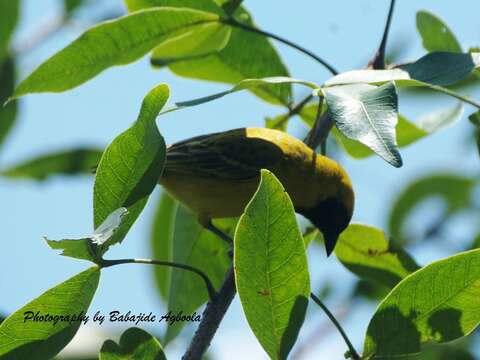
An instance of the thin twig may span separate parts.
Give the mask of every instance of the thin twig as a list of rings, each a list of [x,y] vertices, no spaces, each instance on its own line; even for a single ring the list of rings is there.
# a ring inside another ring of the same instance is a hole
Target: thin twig
[[[335,326],[343,338],[349,350],[350,355],[353,360],[360,360],[360,357],[353,346],[345,332],[335,317],[330,311],[323,303],[315,294],[311,293],[310,296],[315,303],[322,308],[322,309],[332,322]]]
[[[388,38],[389,31],[393,15],[395,4],[395,0],[391,0],[388,14],[383,35],[379,48],[373,59],[370,61],[369,65],[374,69],[385,69],[385,58],[386,46]]]
[[[221,20],[226,24],[254,33],[267,37],[274,39],[295,49],[299,51],[312,58],[321,64],[330,71],[333,75],[337,75],[338,71],[326,61],[317,55],[305,48],[290,41],[272,33],[258,29],[242,23],[232,18],[231,18]]]
[[[223,284],[213,300],[209,301],[202,315],[202,319],[187,350],[181,360],[200,360],[208,348],[224,316],[236,293],[234,270],[232,265],[223,283]]]
[[[283,116],[283,117],[275,126],[276,129],[281,128],[285,122],[289,120],[291,117],[296,115],[300,113],[307,103],[313,98],[313,94],[309,94],[295,106],[290,109],[288,113]]]
[[[209,296],[211,300],[215,298],[216,294],[215,288],[206,274],[200,270],[194,267],[188,265],[176,263],[175,262],[163,261],[148,259],[140,259],[133,258],[129,259],[108,260],[102,259],[99,265],[103,268],[117,265],[122,264],[130,264],[134,263],[139,264],[144,264],[166,266],[177,268],[189,271],[195,273],[201,277],[205,283]]]

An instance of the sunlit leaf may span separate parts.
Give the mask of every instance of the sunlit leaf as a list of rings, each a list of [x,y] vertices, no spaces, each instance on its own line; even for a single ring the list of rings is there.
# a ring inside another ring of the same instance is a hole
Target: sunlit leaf
[[[402,160],[397,147],[395,130],[398,119],[398,101],[395,87],[392,82],[379,87],[363,84],[339,86],[323,89],[328,106],[328,110],[338,130],[350,139],[358,141],[367,146],[393,166],[398,167],[402,166]]]
[[[199,224],[195,215],[182,206],[178,206],[175,221],[173,244],[173,254],[172,261],[192,266],[204,272],[209,278],[217,290],[220,286],[230,265],[230,259],[228,255],[229,247],[224,241],[205,229]],[[185,315],[190,315],[208,300],[208,293],[204,283],[200,281],[197,274],[179,269],[172,269],[171,282],[169,288],[169,297],[168,310],[177,315],[180,311]],[[176,322],[167,329],[165,341],[170,342],[177,336],[185,324],[184,322]],[[235,222],[224,220],[214,224],[226,233],[232,233]]]
[[[151,229],[150,241],[152,253],[152,257],[157,260],[171,261],[173,254],[172,255],[173,243],[173,232],[175,221],[175,216],[177,209],[177,202],[166,192],[162,192],[156,208]],[[152,270],[154,274],[156,285],[163,300],[168,300],[171,275],[171,267],[153,266]]]
[[[244,312],[250,327],[260,343],[271,359],[286,359],[295,342],[304,319],[310,292],[310,284],[305,247],[295,216],[295,211],[291,201],[281,184],[271,172],[262,169],[260,184],[254,196],[247,206],[236,229],[234,257],[236,284]]]
[[[69,45],[46,61],[26,79],[20,83],[14,94],[17,97],[28,93],[45,92],[61,92],[75,87],[87,81],[109,67],[131,63],[146,54],[155,47],[172,38],[188,31],[193,31],[200,26],[218,21],[218,15],[189,9],[163,8],[159,9],[149,9],[137,12],[115,20],[105,22],[90,29]]]
[[[480,292],[480,249],[458,254],[433,263],[421,269],[402,280],[381,303],[371,320],[367,331],[363,354],[366,358],[370,356],[383,357],[407,354],[418,353],[421,349],[421,345],[429,341],[442,343],[451,341],[469,334],[477,327],[480,322],[479,300]]]
[[[0,359],[25,359],[46,360],[50,359],[66,346],[74,336],[81,324],[81,320],[75,321],[85,315],[97,288],[100,275],[100,271],[98,267],[93,267],[56,286],[47,291],[8,317],[0,326]],[[40,316],[48,316],[49,321],[42,321],[24,320],[27,314],[32,317],[36,314]],[[60,316],[65,316],[62,322]]]
[[[105,341],[100,351],[99,360],[167,360],[160,343],[156,338],[140,328],[133,327],[126,330],[121,336],[118,344],[111,340]]]
[[[391,240],[387,238],[384,232],[377,228],[365,225],[357,224],[352,224],[341,234],[335,248],[335,254],[342,264],[355,274],[364,279],[374,281],[382,285],[392,288],[402,279],[418,269],[419,267],[411,257],[402,248],[398,246]]]
[[[157,116],[169,97],[169,90],[167,85],[162,84],[151,90],[144,99],[141,108],[137,121],[127,130],[115,138],[105,151],[99,163],[95,179],[93,204],[94,210],[94,227],[96,228],[115,210],[122,207],[128,208],[128,212],[121,226],[109,240],[101,246],[104,252],[111,245],[121,241],[143,209],[150,194],[154,188],[163,171],[166,149],[163,138],[159,132],[155,121]]]
[[[445,23],[439,18],[430,12],[424,11],[418,11],[416,15],[416,23],[417,29],[422,38],[423,46],[429,52],[439,51],[456,52],[462,52],[462,49],[455,36]]]
[[[389,219],[389,232],[398,242],[405,242],[413,240],[407,230],[406,224],[410,214],[412,213],[414,209],[427,199],[436,198],[441,198],[447,205],[446,213],[450,214],[470,206],[471,200],[472,192],[476,183],[474,179],[454,174],[442,173],[427,176],[423,178],[415,180],[399,193],[391,208]]]
[[[8,168],[0,172],[0,175],[11,178],[20,178],[33,179],[42,181],[56,175],[66,175],[89,174],[93,174],[94,168],[99,162],[102,155],[103,151],[99,149],[89,148],[78,148],[69,150],[51,153],[39,156]]]

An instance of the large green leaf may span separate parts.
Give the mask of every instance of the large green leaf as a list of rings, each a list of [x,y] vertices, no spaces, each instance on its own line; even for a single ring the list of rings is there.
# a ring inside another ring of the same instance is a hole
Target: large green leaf
[[[368,326],[363,355],[367,357],[384,357],[416,353],[421,350],[421,345],[429,341],[444,343],[468,335],[480,324],[480,304],[478,300],[480,296],[480,249],[459,254],[433,263],[408,276],[397,285],[378,307]]]
[[[13,127],[16,119],[18,106],[17,101],[13,101],[3,106],[3,105],[13,93],[15,84],[15,63],[13,58],[7,57],[2,60],[0,57],[0,134],[0,147]]]
[[[225,242],[201,226],[198,222],[196,216],[182,206],[178,206],[176,215],[173,242],[173,256],[172,261],[192,266],[204,272],[209,278],[216,289],[220,286],[230,265],[230,259],[228,255],[229,247]],[[197,274],[179,269],[172,269],[171,282],[169,288],[169,297],[168,310],[175,315],[181,312],[185,315],[189,315],[198,309],[202,304],[208,300],[208,293],[203,282],[199,278]],[[177,336],[186,323],[176,322],[168,327],[165,341],[169,342]],[[215,222],[215,224],[226,233],[230,233],[235,223],[228,221]]]
[[[0,356],[1,360],[32,359],[38,360],[50,359],[68,344],[77,331],[87,311],[98,285],[100,273],[99,267],[92,267],[56,286],[47,291],[8,317],[0,326]],[[42,315],[44,321],[33,319],[25,320],[27,315],[32,317],[36,314],[38,319]]]
[[[152,57],[152,63],[162,66],[168,65],[171,71],[182,76],[203,80],[234,84],[249,78],[260,78],[276,76],[289,76],[289,72],[269,40],[263,36],[255,34],[236,28],[232,28],[230,39],[224,49],[206,56],[189,58],[173,62],[158,56]],[[220,15],[225,14],[219,5],[227,5],[217,0],[217,4],[212,0],[126,0],[130,10],[136,10],[147,7],[156,6],[169,6],[193,8],[206,11],[215,12]],[[251,90],[256,95],[269,102],[276,104],[289,104],[291,95],[291,87],[288,83],[274,88],[262,86]],[[234,13],[236,19],[250,26],[255,26],[250,14],[243,8],[239,6]]]
[[[352,224],[341,234],[335,248],[335,254],[342,264],[358,276],[367,280],[372,280],[387,287],[392,288],[402,279],[419,268],[413,259],[403,249],[387,238],[384,232],[377,228],[365,225],[357,224]]]
[[[177,206],[176,202],[167,192],[162,192],[154,215],[151,229],[150,240],[152,255],[155,260],[171,261],[173,254],[172,255],[173,243],[173,232],[175,221],[175,217]],[[152,269],[155,278],[155,282],[159,291],[160,295],[164,300],[168,299],[171,274],[171,267],[153,266]]]
[[[18,19],[19,15],[20,5],[20,0],[8,0],[6,1],[0,1],[0,12],[2,19],[0,22],[0,64],[3,63],[8,51],[9,44],[13,33],[17,24]]]
[[[413,240],[407,231],[406,226],[409,216],[415,208],[428,199],[435,198],[441,198],[447,205],[446,214],[452,214],[459,210],[469,207],[471,203],[472,193],[476,183],[474,179],[454,174],[444,173],[440,173],[427,176],[416,180],[407,186],[404,190],[400,192],[397,198],[392,205],[389,216],[389,231],[394,238],[398,241],[405,242]]]
[[[133,327],[126,330],[121,336],[118,344],[111,340],[105,341],[100,351],[99,360],[167,360],[159,341],[153,336],[144,330],[134,327]]]
[[[56,152],[43,155],[34,158],[0,171],[0,175],[11,178],[21,178],[34,179],[40,181],[45,180],[54,175],[65,175],[92,174],[95,167],[99,162],[103,151],[99,149],[89,148],[77,148],[64,151]]]
[[[111,239],[104,244],[102,251],[106,250],[109,246],[122,240],[144,207],[149,196],[155,186],[163,171],[166,149],[163,137],[159,132],[155,121],[157,116],[169,97],[169,89],[167,85],[161,84],[150,91],[144,99],[141,108],[137,121],[127,130],[115,138],[105,151],[99,163],[95,179],[93,204],[94,212],[94,228],[98,227],[114,210],[123,207],[127,208],[129,212],[126,216],[121,226]]]
[[[300,329],[303,323],[310,293],[310,285],[305,246],[297,224],[294,207],[282,185],[272,173],[266,170],[262,170],[260,184],[254,196],[247,206],[238,224],[234,241],[235,245],[234,256],[236,284],[244,312],[251,329],[271,359],[286,359],[297,338]]]
[[[403,116],[399,114],[396,130],[396,137],[399,148],[404,147],[409,145],[454,123],[460,119],[463,113],[463,104],[459,102],[456,106],[449,108],[439,110],[423,116],[415,123],[408,120]],[[339,132],[335,129],[331,132],[345,151],[352,157],[360,159],[370,156],[374,154],[368,147],[356,141],[351,140]]]
[[[429,52],[439,51],[456,52],[462,52],[462,49],[455,36],[446,24],[439,18],[430,12],[424,11],[418,11],[416,15],[416,23],[417,29],[422,38],[423,46]]]
[[[69,45],[46,61],[18,86],[14,94],[15,97],[29,93],[44,92],[61,92],[75,87],[87,81],[109,67],[131,63],[146,54],[155,47],[178,36],[184,36],[188,32],[194,32],[196,28],[209,23],[214,23],[218,21],[218,15],[189,9],[167,8],[141,10],[140,11],[124,17],[98,25],[90,29]]]
[[[323,89],[328,106],[328,110],[338,130],[349,138],[360,142],[368,147],[392,165],[399,168],[402,164],[401,157],[397,147],[395,130],[398,119],[398,102],[396,90],[393,83],[388,83],[380,87],[364,84],[337,86]]]

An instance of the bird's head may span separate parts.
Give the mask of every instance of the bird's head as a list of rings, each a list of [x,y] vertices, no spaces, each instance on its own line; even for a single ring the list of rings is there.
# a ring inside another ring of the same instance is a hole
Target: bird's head
[[[354,204],[354,194],[351,183],[346,173],[338,183],[336,189],[337,191],[316,203],[313,207],[299,211],[303,215],[313,223],[323,234],[327,256],[329,256],[333,251],[339,236],[348,225],[352,217]]]

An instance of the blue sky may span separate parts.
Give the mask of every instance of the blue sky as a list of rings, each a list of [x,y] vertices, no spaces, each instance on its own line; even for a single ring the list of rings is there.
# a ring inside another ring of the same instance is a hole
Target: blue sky
[[[104,146],[135,120],[143,97],[152,87],[164,81],[171,86],[172,100],[185,100],[214,93],[228,88],[224,85],[176,77],[167,70],[152,70],[146,58],[134,64],[111,69],[78,88],[65,93],[28,96],[22,99],[20,116],[14,130],[0,153],[1,168],[44,153],[81,145]],[[0,278],[1,312],[11,313],[49,288],[86,268],[86,263],[59,256],[45,245],[41,236],[56,238],[81,236],[92,231],[92,177],[57,178],[44,183],[0,179],[0,212],[3,222],[4,253]],[[297,42],[325,58],[342,71],[363,67],[374,52],[381,37],[388,1],[375,0],[320,2],[301,0],[294,2],[267,0],[258,1],[246,0],[245,5],[252,13],[260,27]],[[478,171],[478,156],[466,141],[469,125],[464,116],[458,124],[402,150],[404,166],[397,170],[377,157],[360,161],[342,157],[342,162],[351,176],[357,196],[354,220],[384,227],[390,202],[401,187],[410,180],[435,170],[450,170],[470,174]],[[170,114],[157,120],[167,144],[195,135],[245,126],[262,126],[264,117],[281,113],[282,109],[265,103],[243,91],[202,106]],[[418,0],[398,2],[391,31],[390,44],[400,43],[406,47],[401,60],[415,59],[424,53],[415,28],[415,12],[426,8],[446,20],[465,48],[480,45],[480,31],[474,15],[478,13],[478,4],[469,0],[449,1]],[[105,270],[102,274],[101,283],[91,307],[91,312],[117,310],[138,312],[163,311],[153,286],[150,270],[147,266],[126,265]],[[248,328],[237,299],[221,326],[212,348],[218,359],[267,359],[265,354]],[[348,305],[342,302],[354,277],[333,259],[324,259],[315,248],[314,263],[310,263],[314,288],[319,288],[325,280],[335,274],[335,282],[347,284],[335,292],[329,303],[333,311],[340,311]],[[158,188],[146,209],[122,244],[113,248],[109,257],[149,257],[148,235],[153,206],[159,192]],[[82,28],[81,22],[57,34],[40,46],[20,58],[19,78],[23,78],[40,63],[79,35]],[[60,10],[60,0],[25,0],[20,27],[14,40],[21,42],[37,30],[39,25]],[[326,80],[329,74],[317,63],[297,52],[282,45],[275,44],[293,77],[320,82]],[[423,96],[421,101],[400,98],[400,111],[413,119],[428,112],[455,105],[455,100],[439,96],[433,99]],[[344,346],[337,333],[331,332],[301,359],[342,359]],[[367,304],[359,304],[344,326],[360,350],[367,322],[374,309]],[[82,329],[81,335],[88,340],[88,334],[101,333],[97,337],[97,348],[109,332],[120,332],[124,328],[116,323],[100,327]],[[325,321],[322,313],[312,308],[299,342]],[[414,253],[419,263],[426,263],[446,254],[427,246]],[[290,128],[291,133],[301,136],[306,129],[295,119]],[[169,352],[174,359],[181,353],[183,342],[173,343]],[[121,0],[104,0],[102,7],[122,9]],[[418,218],[419,225],[428,216],[427,211]],[[304,94],[302,89],[296,89],[298,99]],[[78,14],[80,18],[88,18],[86,12]],[[480,92],[470,93],[480,99]],[[466,115],[472,111],[467,106]]]

